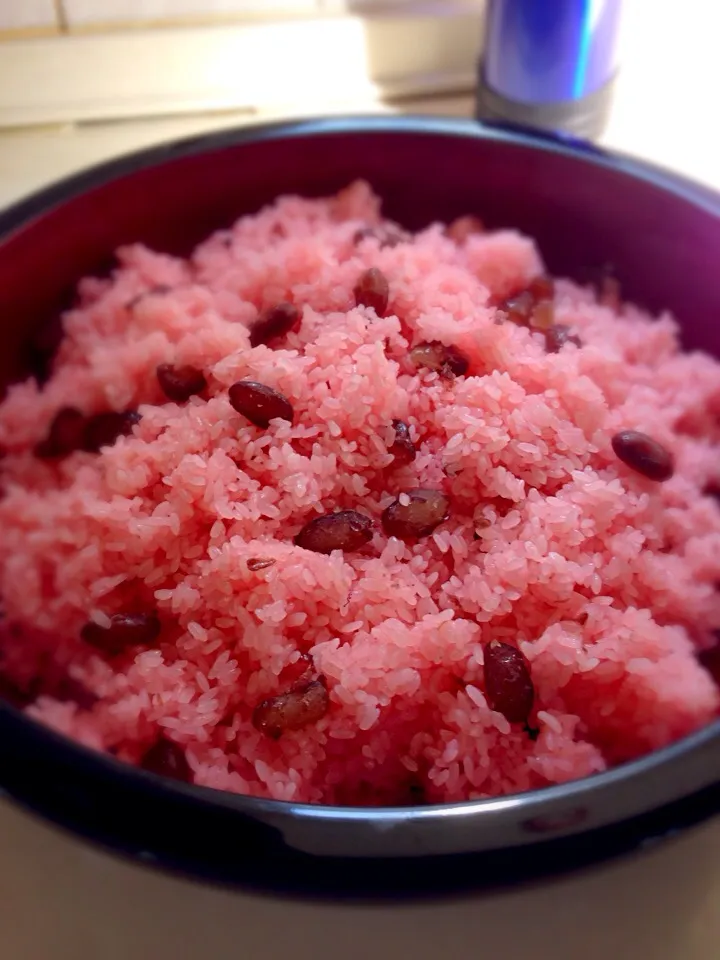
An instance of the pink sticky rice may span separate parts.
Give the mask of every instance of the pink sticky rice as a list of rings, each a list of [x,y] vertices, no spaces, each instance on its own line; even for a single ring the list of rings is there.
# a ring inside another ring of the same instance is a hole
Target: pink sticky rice
[[[0,688],[33,717],[81,743],[138,765],[158,743],[177,747],[195,784],[260,797],[328,804],[438,803],[509,794],[590,775],[661,747],[709,723],[720,711],[720,691],[702,661],[720,624],[720,510],[713,490],[720,490],[720,363],[705,354],[680,352],[677,324],[564,280],[555,281],[553,318],[580,339],[550,353],[542,330],[510,321],[502,303],[545,271],[533,240],[508,229],[454,238],[437,222],[410,237],[382,219],[380,201],[363,182],[333,197],[319,200],[289,196],[209,237],[185,260],[135,246],[120,248],[112,277],[80,281],[76,306],[63,315],[64,336],[48,381],[13,384],[0,407],[0,507]],[[86,414],[137,409],[141,420],[114,444],[53,459],[36,455],[58,411],[67,406]],[[483,657],[493,639],[520,648],[530,670],[535,702],[527,724],[511,722],[488,702]],[[257,705],[288,693],[307,663],[328,691],[325,712],[274,737],[257,723]],[[384,532],[381,515],[390,502],[416,488],[444,491],[450,502],[449,518],[426,536],[401,540]],[[315,552],[293,542],[310,519],[335,510],[356,510],[373,521],[372,540],[351,551]],[[111,654],[87,642],[86,624],[105,629],[114,614],[151,609],[162,625],[159,638]],[[644,432],[670,451],[676,469],[665,483],[650,480],[617,458],[611,438],[628,428]],[[230,406],[228,388],[244,378],[270,386],[291,401],[295,417],[257,426]],[[301,324],[276,340],[250,347],[249,331],[261,312],[285,300],[302,308]],[[192,365],[205,373],[207,389],[180,404],[167,399],[157,382],[158,364]],[[469,360],[467,374],[454,376],[413,364],[409,352],[422,341],[452,346]],[[387,311],[355,304],[357,278],[375,266],[390,282]],[[406,422],[417,456],[405,465],[393,459],[394,419]]]

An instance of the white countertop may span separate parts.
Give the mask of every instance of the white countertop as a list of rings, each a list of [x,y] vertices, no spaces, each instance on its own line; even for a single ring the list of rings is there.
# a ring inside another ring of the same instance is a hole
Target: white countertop
[[[0,809],[0,924],[3,960],[319,960],[326,957],[341,960],[565,960],[716,960],[720,952],[720,825],[708,825],[639,857],[531,889],[445,903],[387,907],[335,906],[275,901],[176,880],[105,857],[9,808]]]
[[[508,960],[637,960],[716,960],[720,955],[720,819],[640,856],[531,889],[434,905],[373,907],[334,907],[281,902],[202,887],[110,859],[0,802],[0,957],[4,960],[252,960],[313,960],[326,955],[352,960],[410,957],[414,960],[484,957]],[[624,70],[605,144],[641,155],[720,187],[720,140],[716,136],[715,91],[720,88],[720,57],[716,54],[720,15],[707,0],[686,0],[682,5],[663,0],[630,0],[633,8]],[[247,115],[225,115],[16,131],[0,134],[0,206],[45,182],[112,155],[165,139],[247,121]],[[411,110],[469,115],[472,107],[468,96],[405,104]],[[377,106],[353,102],[349,109]]]

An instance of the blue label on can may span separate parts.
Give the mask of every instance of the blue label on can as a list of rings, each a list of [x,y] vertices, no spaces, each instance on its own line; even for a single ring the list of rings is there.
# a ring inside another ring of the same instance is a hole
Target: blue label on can
[[[610,80],[617,67],[617,40],[622,0],[488,0],[483,71],[486,84],[502,96],[521,103],[538,104],[577,100],[597,90]]]

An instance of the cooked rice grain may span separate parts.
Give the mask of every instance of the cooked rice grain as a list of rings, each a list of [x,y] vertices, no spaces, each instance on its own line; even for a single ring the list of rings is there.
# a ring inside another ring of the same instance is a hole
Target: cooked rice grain
[[[697,659],[720,626],[720,509],[707,490],[720,488],[720,364],[705,355],[681,353],[671,317],[651,318],[629,305],[599,303],[595,291],[556,281],[552,317],[582,345],[548,353],[545,332],[507,321],[498,307],[544,273],[533,241],[510,231],[465,230],[459,243],[437,223],[410,238],[380,217],[378,199],[359,182],[329,201],[288,197],[210,237],[185,261],[132,245],[118,251],[118,267],[109,280],[82,280],[79,303],[63,317],[65,335],[48,384],[15,384],[0,407],[3,497],[0,503],[0,594],[3,600],[0,674],[12,688],[38,690],[27,712],[81,742],[142,765],[161,751],[198,784],[253,795],[319,803],[403,804],[495,796],[584,776],[662,746],[711,721],[720,706],[718,688]],[[485,695],[484,653],[491,640],[520,647],[536,693],[528,728],[492,710]],[[274,740],[252,725],[256,706],[280,696],[301,655],[328,687],[328,709]],[[72,448],[49,460],[34,456],[60,410],[72,406],[86,416],[137,409],[142,419],[98,453]],[[82,625],[136,610],[152,610],[163,625],[156,649],[132,647],[111,658],[81,640]],[[448,520],[422,539],[389,538],[380,521],[388,505],[417,489],[441,491],[451,504]],[[314,518],[337,510],[357,510],[372,521],[372,539],[350,552],[318,553],[297,546],[293,539]],[[675,473],[657,484],[623,465],[612,450],[612,437],[623,430],[642,431],[673,454]],[[262,430],[232,410],[227,388],[244,379],[266,385],[291,403],[294,420],[271,419]],[[158,384],[157,369],[202,370],[206,391],[170,403]],[[358,278],[372,269],[389,281],[389,310],[356,306]],[[410,352],[425,343],[464,359],[455,372],[411,362]],[[271,344],[256,327],[279,304],[295,304],[299,311]],[[76,704],[53,694],[63,674],[91,694]],[[398,422],[406,426],[413,455],[399,458],[391,446]]]

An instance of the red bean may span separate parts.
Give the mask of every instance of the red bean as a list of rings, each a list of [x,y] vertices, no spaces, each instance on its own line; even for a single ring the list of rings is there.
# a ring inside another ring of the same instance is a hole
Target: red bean
[[[363,273],[356,283],[353,291],[355,300],[357,306],[363,306],[374,309],[378,317],[384,317],[386,313],[390,296],[388,280],[378,268],[372,267]]]
[[[659,482],[668,481],[674,474],[674,461],[671,453],[660,443],[644,433],[634,430],[624,430],[614,435],[611,442],[616,456],[626,465],[638,473],[651,480]]]
[[[315,670],[313,658],[310,654],[303,653],[294,661],[286,665],[282,670],[278,678],[281,687],[291,691],[302,688],[313,679],[313,674]]]
[[[292,423],[294,418],[293,408],[289,400],[282,394],[270,387],[258,382],[247,380],[235,382],[229,389],[229,397],[232,407],[258,427],[267,428],[272,420],[281,419]]]
[[[379,226],[375,228],[369,227],[362,228],[356,231],[352,241],[357,245],[368,239],[378,239],[380,249],[389,248],[393,248],[403,243],[411,242],[412,238],[410,234],[397,225],[393,224],[389,224]]]
[[[554,321],[554,308],[552,303],[554,296],[554,280],[544,274],[531,280],[526,288],[517,292],[500,304],[500,309],[505,312],[509,321],[521,326],[532,326],[542,329],[548,328]]]
[[[155,613],[119,613],[110,617],[110,624],[106,627],[90,620],[81,630],[81,636],[84,641],[108,654],[116,655],[133,646],[151,646],[161,633],[161,624]]]
[[[455,348],[436,341],[418,343],[410,352],[410,359],[416,367],[424,367],[439,373],[444,379],[453,379],[466,373],[469,367],[469,362],[466,357]]]
[[[277,561],[273,558],[254,557],[247,560],[247,568],[253,572],[262,570],[273,566]]]
[[[528,291],[536,302],[544,300],[553,300],[555,293],[555,286],[553,278],[547,275],[539,275],[531,280],[527,287]]]
[[[381,231],[379,249],[394,248],[402,244],[409,243],[412,241],[412,235],[401,228],[396,226],[386,228],[382,233]]]
[[[371,519],[353,510],[346,510],[319,516],[307,523],[297,535],[294,542],[298,546],[309,551],[328,554],[335,550],[352,551],[359,549],[372,539],[373,533]]]
[[[402,495],[402,499],[408,498],[408,503],[403,503],[399,497],[382,512],[382,524],[386,534],[403,539],[415,539],[430,535],[449,515],[449,500],[441,491],[418,489]]]
[[[500,309],[505,312],[509,321],[521,326],[529,326],[535,303],[532,295],[529,291],[525,290],[517,294],[510,297],[500,305]]]
[[[301,322],[302,314],[300,308],[290,302],[281,302],[263,312],[250,329],[249,340],[252,347],[268,343],[272,340],[279,338],[298,328]]]
[[[201,394],[208,384],[202,370],[190,365],[175,366],[170,364],[162,364],[157,367],[156,374],[161,388],[170,401],[177,403],[186,402],[191,396]]]
[[[535,330],[545,331],[551,328],[555,322],[555,312],[554,303],[549,300],[541,300],[534,305],[530,318],[530,326]]]
[[[120,436],[126,436],[130,434],[133,428],[141,419],[140,414],[135,411],[127,411],[123,412],[111,412],[98,414],[89,418],[86,423],[83,441],[83,449],[89,452],[98,452],[103,446],[112,446]]]
[[[484,651],[484,673],[486,698],[491,708],[500,713],[511,723],[525,723],[530,715],[533,705],[535,692],[528,664],[521,651],[512,645],[493,640],[487,646]]]
[[[556,324],[545,331],[545,335],[546,349],[548,353],[558,353],[567,342],[579,347],[583,344],[577,335],[572,334],[570,326],[562,324]]]
[[[149,772],[183,782],[192,783],[193,779],[192,771],[186,757],[184,749],[173,741],[161,736],[156,743],[147,750],[140,762],[141,768]]]
[[[35,451],[36,455],[41,458],[53,458],[65,456],[83,447],[86,421],[84,415],[78,410],[72,407],[64,407],[57,412],[50,426],[47,437],[36,446]]]
[[[298,730],[321,719],[329,709],[329,695],[324,681],[320,678],[301,687],[263,701],[255,708],[253,715],[253,726],[271,739],[277,739],[285,732]]]
[[[395,419],[392,422],[395,433],[394,439],[389,449],[389,451],[393,457],[395,465],[400,466],[406,465],[412,462],[416,456],[416,449],[411,439],[408,425],[404,421]]]
[[[467,241],[470,236],[484,233],[484,225],[481,219],[472,215],[466,215],[456,219],[449,224],[445,231],[446,236],[457,244],[462,245]]]

